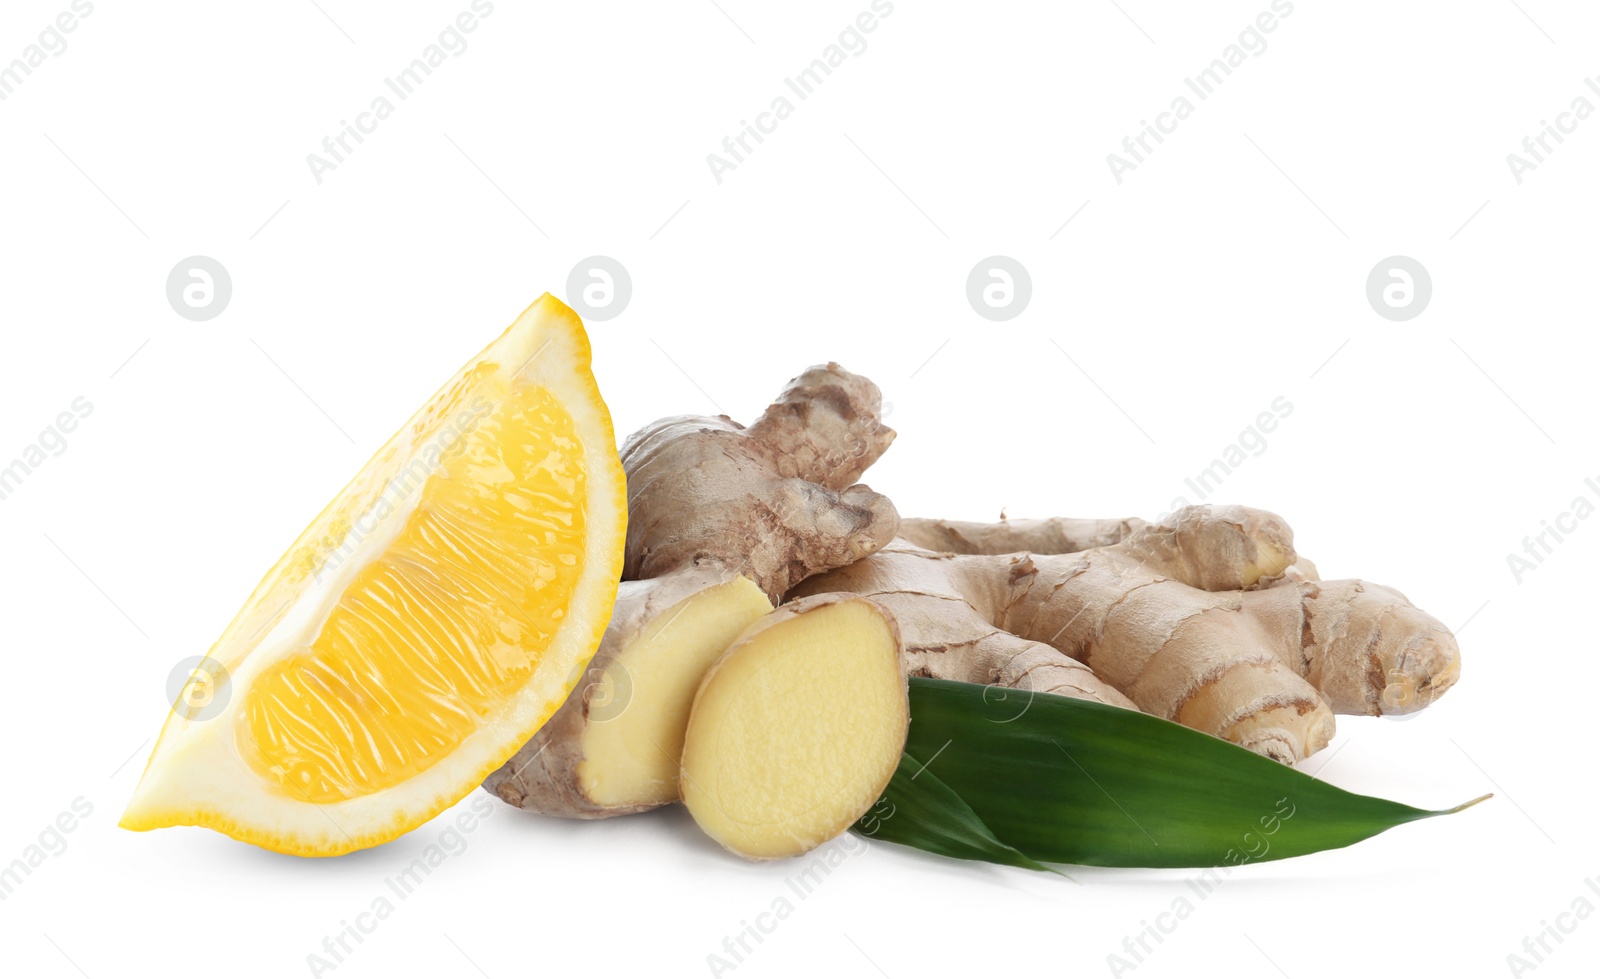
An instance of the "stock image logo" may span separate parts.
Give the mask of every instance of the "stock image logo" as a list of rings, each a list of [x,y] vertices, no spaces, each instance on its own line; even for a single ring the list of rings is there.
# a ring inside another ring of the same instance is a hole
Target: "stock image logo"
[[[627,709],[632,700],[633,688],[631,675],[619,660],[612,660],[602,667],[586,664],[576,666],[571,677],[575,697],[585,705],[585,714],[590,721],[602,722],[620,717]]]
[[[966,281],[966,295],[970,306],[980,316],[991,321],[1002,322],[1016,318],[1027,308],[1032,294],[1031,278],[1026,268],[1017,260],[1006,256],[996,255],[982,260],[973,267]]]
[[[1392,256],[1377,263],[1370,272],[1366,284],[1366,293],[1369,304],[1378,315],[1395,322],[1408,321],[1420,315],[1430,303],[1432,292],[1432,281],[1427,269],[1415,259],[1404,256]]]
[[[167,678],[167,696],[175,712],[191,721],[206,721],[221,715],[228,705],[232,693],[231,676],[224,665],[209,657],[188,657],[175,664]]]
[[[621,262],[608,256],[595,255],[578,262],[568,276],[566,287],[568,305],[587,321],[605,321],[618,317],[626,308],[632,295],[632,281],[629,272]]]
[[[202,322],[217,318],[227,307],[232,297],[232,280],[227,270],[218,260],[204,256],[192,256],[177,263],[170,272],[166,282],[166,295],[171,308],[180,316],[191,321]]]
[[[1021,689],[994,684],[986,684],[982,691],[982,703],[986,710],[986,720],[1001,724],[1010,723],[1022,717],[1033,705],[1035,694],[1031,688]]]

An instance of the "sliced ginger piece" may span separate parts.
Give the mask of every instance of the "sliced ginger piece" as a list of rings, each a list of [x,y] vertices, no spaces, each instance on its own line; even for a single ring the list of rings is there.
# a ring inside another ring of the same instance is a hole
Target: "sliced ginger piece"
[[[704,674],[747,627],[774,609],[755,582],[726,570],[693,568],[651,580],[623,583],[607,633],[585,677],[549,723],[522,749],[484,782],[486,788],[512,805],[550,815],[595,818],[643,811],[679,800],[679,762],[691,704]]]
[[[899,628],[892,615],[874,602],[856,596],[819,595],[785,605],[750,628],[707,673],[694,700],[682,754],[682,800],[701,828],[730,851],[755,860],[798,856],[843,833],[881,797],[903,753],[909,722],[907,683],[901,667]]]

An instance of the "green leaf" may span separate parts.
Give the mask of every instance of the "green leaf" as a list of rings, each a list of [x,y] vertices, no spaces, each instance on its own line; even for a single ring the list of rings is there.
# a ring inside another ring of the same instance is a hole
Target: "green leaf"
[[[895,841],[939,853],[953,846],[947,838],[975,832],[969,816],[922,799],[939,794],[920,785],[934,773],[996,839],[1037,861],[1119,867],[1212,867],[1274,860],[1347,846],[1404,823],[1458,811],[1482,799],[1449,810],[1430,811],[1344,791],[1247,750],[1152,715],[1060,696],[915,677],[911,682],[911,726],[906,752],[912,758],[927,758],[926,767],[903,761],[886,797],[905,801],[892,820]]]
[[[856,832],[869,838],[903,844],[957,859],[978,860],[1038,871],[1056,872],[1000,841],[960,797],[909,754],[904,754],[882,799],[855,824]]]

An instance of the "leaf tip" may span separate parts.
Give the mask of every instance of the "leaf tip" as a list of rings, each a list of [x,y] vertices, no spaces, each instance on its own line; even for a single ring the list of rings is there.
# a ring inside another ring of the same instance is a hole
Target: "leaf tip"
[[[1494,797],[1494,793],[1489,793],[1464,803],[1451,809],[1445,810],[1443,814],[1453,814],[1458,813],[1473,807]]]

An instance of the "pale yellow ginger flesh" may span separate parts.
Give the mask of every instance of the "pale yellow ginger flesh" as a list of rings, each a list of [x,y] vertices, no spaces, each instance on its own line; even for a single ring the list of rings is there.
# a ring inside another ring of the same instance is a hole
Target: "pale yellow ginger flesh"
[[[690,706],[704,673],[744,629],[774,609],[762,591],[749,579],[726,572],[698,569],[644,582],[623,582],[608,631],[584,678],[558,714],[510,760],[487,779],[484,786],[510,804],[549,814],[591,818],[641,811],[679,800],[679,762]]]
[[[679,799],[679,764],[692,699],[705,673],[745,628],[774,609],[755,583],[738,576],[731,581],[705,590],[652,620],[641,636],[604,670],[605,701],[620,705],[621,712],[589,725],[582,740],[585,760],[578,765],[579,782],[586,796],[603,806],[663,805]],[[620,679],[627,692],[615,689]]]
[[[900,663],[900,641],[895,619],[875,603],[853,596],[820,595],[789,604],[759,621],[708,672],[695,699],[682,755],[682,800],[701,828],[726,848],[750,859],[769,859],[800,855],[844,832],[880,798],[901,757],[909,723],[907,685]]]
[[[1456,682],[1460,669],[1459,648],[1448,629],[1391,589],[1357,580],[1316,581],[1314,567],[1297,559],[1289,526],[1269,512],[1229,506],[1184,508],[1160,524],[1137,528],[1118,543],[1073,553],[957,554],[927,550],[902,540],[862,562],[806,581],[795,593],[847,591],[870,597],[894,612],[905,634],[908,669],[920,675],[1069,695],[1139,709],[1205,731],[1286,763],[1300,760],[1326,746],[1334,733],[1334,713],[1403,714],[1424,708]],[[969,527],[960,536],[975,550],[985,541],[1018,542],[1015,528],[975,534]]]

